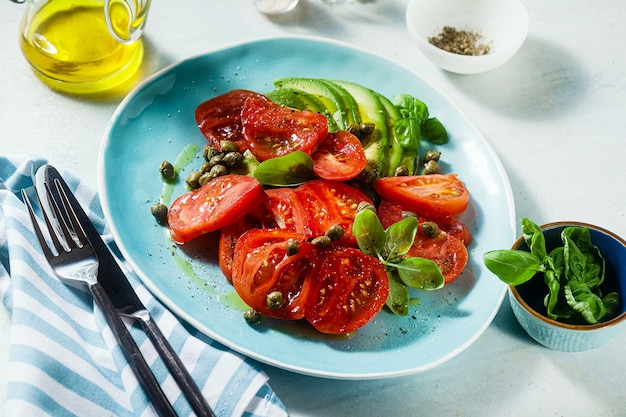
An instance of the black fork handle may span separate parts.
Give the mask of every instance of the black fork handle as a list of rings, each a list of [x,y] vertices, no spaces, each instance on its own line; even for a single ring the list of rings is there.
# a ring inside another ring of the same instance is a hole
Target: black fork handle
[[[131,317],[138,318],[144,330],[152,342],[155,348],[184,394],[198,417],[215,417],[214,413],[208,404],[205,398],[179,357],[176,353],[159,328],[146,310],[144,314],[136,313]]]
[[[132,337],[124,323],[111,302],[102,286],[97,282],[88,286],[90,291],[103,313],[107,322],[111,328],[127,359],[129,364],[152,403],[157,413],[161,417],[176,417],[177,415],[151,370],[135,341]]]

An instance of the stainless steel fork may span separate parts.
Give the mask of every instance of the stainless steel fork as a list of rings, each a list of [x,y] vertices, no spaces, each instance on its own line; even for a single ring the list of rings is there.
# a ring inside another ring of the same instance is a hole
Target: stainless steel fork
[[[60,226],[58,231],[54,228],[37,194],[37,198],[47,230],[52,242],[53,249],[49,246],[37,220],[32,204],[25,190],[22,190],[23,199],[28,209],[35,233],[42,248],[44,255],[56,274],[64,283],[74,286],[87,286],[99,306],[118,341],[131,367],[150,399],[158,415],[162,417],[168,417],[177,415],[170,402],[165,395],[133,338],[102,287],[97,280],[98,258],[78,221],[63,189],[59,185],[57,180],[53,185],[61,196],[61,207],[54,199],[50,198],[50,185],[46,183],[46,195]],[[63,219],[69,219],[69,224]]]

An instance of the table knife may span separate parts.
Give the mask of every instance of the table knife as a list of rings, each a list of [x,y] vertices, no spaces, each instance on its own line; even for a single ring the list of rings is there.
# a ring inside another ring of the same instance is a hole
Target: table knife
[[[43,180],[51,184],[56,178],[60,181],[77,216],[82,225],[87,236],[95,250],[99,260],[98,281],[104,289],[119,314],[138,320],[183,393],[198,416],[214,417],[215,416],[199,388],[151,316],[149,311],[140,300],[107,246],[99,234],[58,171],[52,165],[46,165],[43,169]],[[55,195],[55,200],[60,196]]]

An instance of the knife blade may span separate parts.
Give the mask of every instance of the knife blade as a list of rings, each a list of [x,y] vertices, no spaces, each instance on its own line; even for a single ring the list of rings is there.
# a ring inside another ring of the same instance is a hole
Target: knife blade
[[[65,191],[70,203],[83,227],[85,233],[97,254],[99,262],[98,275],[98,281],[104,289],[119,314],[138,320],[144,330],[188,401],[195,413],[199,416],[215,417],[204,396],[184,365],[153,319],[149,311],[139,298],[108,247],[56,168],[50,165],[42,167],[42,180],[51,184],[57,178]],[[53,197],[58,201],[60,197],[57,193],[53,193]]]

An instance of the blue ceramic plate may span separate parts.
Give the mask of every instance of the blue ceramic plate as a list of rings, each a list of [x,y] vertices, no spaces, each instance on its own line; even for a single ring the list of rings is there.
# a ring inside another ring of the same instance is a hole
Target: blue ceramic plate
[[[484,251],[509,246],[515,239],[515,220],[513,198],[505,172],[491,147],[455,106],[412,72],[379,56],[343,44],[311,38],[290,37],[266,39],[235,45],[180,62],[156,74],[136,88],[120,105],[108,126],[100,156],[100,193],[106,215],[120,249],[148,288],[176,313],[210,337],[233,349],[267,364],[305,374],[342,379],[364,379],[397,376],[424,371],[444,362],[467,348],[488,326],[501,304],[506,288],[481,264]],[[398,93],[408,93],[420,98],[429,106],[430,114],[439,118],[449,130],[450,142],[442,148],[445,172],[457,172],[471,192],[471,206],[462,219],[471,229],[474,239],[470,247],[470,261],[464,273],[451,284],[436,292],[416,292],[412,295],[420,300],[407,317],[397,317],[385,310],[352,337],[330,337],[317,334],[306,323],[291,323],[269,320],[262,326],[249,327],[242,318],[242,310],[217,265],[214,240],[209,237],[177,248],[150,214],[150,206],[171,191],[173,198],[186,191],[182,180],[171,190],[160,181],[158,168],[162,160],[173,161],[186,151],[194,157],[179,177],[183,179],[201,164],[201,149],[206,142],[195,123],[194,110],[198,104],[214,96],[239,87],[265,93],[272,90],[273,79],[286,76],[322,77],[354,81],[390,97]]]

